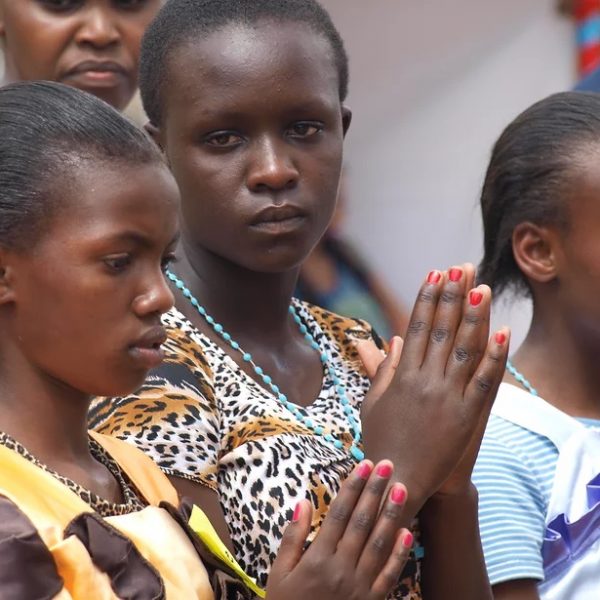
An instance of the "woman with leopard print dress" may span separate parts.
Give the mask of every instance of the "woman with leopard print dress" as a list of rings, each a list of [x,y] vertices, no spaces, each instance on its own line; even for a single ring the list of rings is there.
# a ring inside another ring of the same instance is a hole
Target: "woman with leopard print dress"
[[[344,102],[347,91],[348,65],[342,41],[325,10],[313,0],[203,0],[170,0],[149,27],[142,44],[140,87],[151,134],[164,152],[182,194],[183,235],[176,264],[169,273],[177,304],[162,320],[168,333],[165,364],[152,372],[138,393],[122,398],[96,401],[90,419],[96,430],[127,440],[150,454],[180,491],[203,505],[245,569],[264,584],[297,499],[309,498],[314,508],[312,536],[317,532],[340,483],[365,453],[370,459],[391,455],[411,491],[404,517],[407,525],[418,512],[425,558],[419,546],[393,598],[416,599],[422,596],[419,570],[423,561],[423,592],[427,599],[481,600],[490,596],[478,533],[476,495],[469,481],[484,421],[501,376],[508,335],[502,330],[487,346],[490,293],[484,286],[471,290],[473,275],[470,265],[430,274],[423,285],[399,366],[394,367],[399,348],[397,339],[372,388],[357,353],[357,342],[379,341],[369,325],[292,299],[299,266],[324,232],[334,210],[341,168],[343,139],[352,117]],[[388,388],[382,378],[396,371]],[[453,552],[447,553],[447,535],[453,540]]]

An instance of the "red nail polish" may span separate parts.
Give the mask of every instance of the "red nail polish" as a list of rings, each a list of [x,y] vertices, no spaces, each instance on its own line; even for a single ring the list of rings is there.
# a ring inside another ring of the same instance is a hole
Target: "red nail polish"
[[[371,473],[372,469],[371,465],[369,463],[365,462],[360,465],[359,466],[357,470],[357,474],[360,478],[365,480],[368,479]]]
[[[462,270],[457,268],[453,268],[451,269],[450,269],[448,274],[449,280],[453,282],[459,282],[462,276]]]
[[[506,336],[503,332],[499,332],[495,334],[495,340],[498,345],[503,345],[506,341]]]
[[[298,503],[295,508],[294,511],[292,519],[292,522],[297,522],[299,519],[301,513],[301,509],[302,507],[301,503]]]
[[[411,532],[407,532],[404,536],[403,541],[402,539],[402,544],[405,548],[409,549],[411,548],[413,544],[414,538],[413,534]]]
[[[429,273],[427,278],[427,282],[431,284],[436,284],[440,281],[441,277],[441,273],[439,271],[435,270]]]
[[[383,464],[378,466],[376,470],[376,474],[380,477],[388,479],[391,476],[393,469],[390,463],[385,463]]]
[[[481,302],[483,298],[483,294],[481,292],[475,291],[471,291],[469,295],[469,301],[472,306],[478,306]]]
[[[393,503],[399,505],[403,504],[406,498],[406,492],[404,488],[400,486],[397,486],[392,489],[390,498]]]

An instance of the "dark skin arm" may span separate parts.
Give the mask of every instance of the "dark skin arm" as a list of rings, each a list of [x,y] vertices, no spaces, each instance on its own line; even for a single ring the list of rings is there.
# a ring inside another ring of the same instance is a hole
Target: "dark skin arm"
[[[426,503],[420,514],[420,520],[425,556],[423,560],[423,590],[424,598],[490,598],[489,586],[479,534],[478,519],[477,492],[474,486],[470,486],[463,495],[445,496],[435,496]],[[461,579],[459,588],[457,585],[457,573]],[[450,552],[448,540],[452,540]],[[469,568],[467,573],[465,566]]]
[[[205,512],[207,516],[220,538],[231,553],[235,555],[234,548],[218,497],[217,493],[211,489],[205,486],[181,477],[169,476],[169,479],[178,492],[179,496],[188,498]]]
[[[537,588],[537,581],[529,579],[522,579],[502,583],[494,586],[493,588],[494,600],[540,600]]]

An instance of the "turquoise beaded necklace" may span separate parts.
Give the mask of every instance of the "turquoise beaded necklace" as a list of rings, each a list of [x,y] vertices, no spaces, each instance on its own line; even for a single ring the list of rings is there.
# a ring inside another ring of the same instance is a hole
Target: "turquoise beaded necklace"
[[[214,318],[210,316],[182,280],[171,272],[167,270],[166,275],[182,293],[197,311],[212,328],[229,346],[240,354],[244,362],[250,365],[253,370],[261,379],[281,404],[301,423],[316,434],[333,444],[335,448],[340,449],[344,447],[339,437],[325,431],[321,425],[317,425],[307,416],[303,415],[298,406],[292,403],[261,367],[255,363],[251,354],[243,350],[221,324],[216,322]],[[358,462],[364,459],[364,453],[359,447],[361,440],[361,429],[353,414],[353,410],[344,385],[329,362],[327,354],[321,351],[319,345],[297,313],[294,307],[290,305],[289,312],[306,340],[314,350],[318,352],[324,368],[329,374],[333,381],[353,436],[353,440],[350,450],[351,456]]]
[[[514,366],[510,360],[508,360],[506,366],[507,371],[514,377],[516,381],[522,385],[528,392],[534,396],[538,396],[538,392],[531,384]]]

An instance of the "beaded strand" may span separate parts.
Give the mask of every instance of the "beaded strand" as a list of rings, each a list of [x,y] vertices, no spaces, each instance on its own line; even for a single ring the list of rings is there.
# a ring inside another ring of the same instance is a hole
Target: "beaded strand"
[[[271,376],[265,373],[263,368],[255,363],[251,354],[243,350],[238,342],[209,314],[187,287],[183,281],[171,272],[167,270],[166,275],[170,279],[197,311],[219,336],[241,355],[243,361],[249,365],[257,375],[271,391],[277,400],[301,423],[317,435],[322,437],[336,448],[341,450],[344,446],[340,438],[330,433],[325,433],[324,427],[316,424],[307,416],[303,415],[298,406],[289,401],[287,397],[273,381]],[[359,446],[361,439],[361,429],[353,414],[351,404],[346,392],[346,388],[333,367],[329,363],[327,354],[321,351],[318,343],[305,325],[293,306],[289,305],[289,312],[304,338],[314,350],[318,352],[321,361],[325,369],[331,377],[345,414],[353,436],[353,440],[350,450],[351,456],[359,463],[364,457],[364,453]]]
[[[506,366],[507,371],[513,376],[515,380],[523,386],[528,392],[534,396],[538,396],[538,392],[531,384],[514,366],[510,360],[508,360]]]

